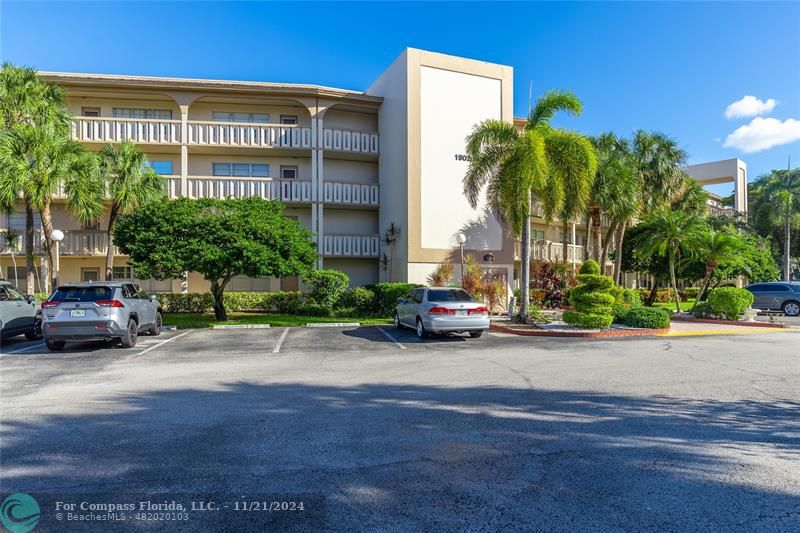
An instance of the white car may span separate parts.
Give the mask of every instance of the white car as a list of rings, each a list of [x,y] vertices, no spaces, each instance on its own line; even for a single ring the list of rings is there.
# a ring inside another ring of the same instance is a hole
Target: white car
[[[30,340],[35,340],[42,337],[41,322],[41,308],[32,295],[25,297],[9,282],[0,279],[0,338],[4,339],[23,334]]]
[[[394,325],[398,328],[407,327],[415,329],[418,338],[425,338],[431,333],[469,333],[470,337],[476,338],[481,336],[490,326],[488,308],[483,304],[474,300],[467,291],[460,288],[442,288],[438,287],[428,288],[423,287],[412,290],[407,297],[398,300],[394,316]]]

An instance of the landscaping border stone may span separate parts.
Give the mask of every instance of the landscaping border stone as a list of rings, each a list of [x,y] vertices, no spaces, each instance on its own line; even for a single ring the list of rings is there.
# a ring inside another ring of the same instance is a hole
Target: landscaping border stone
[[[559,337],[576,338],[603,338],[626,337],[654,336],[671,332],[669,328],[659,329],[616,329],[591,332],[585,332],[556,331],[544,329],[521,329],[495,324],[491,324],[490,329],[502,332],[523,336]]]

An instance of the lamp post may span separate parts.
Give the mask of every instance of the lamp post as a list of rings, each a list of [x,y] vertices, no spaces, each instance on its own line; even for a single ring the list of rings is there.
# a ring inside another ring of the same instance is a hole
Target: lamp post
[[[59,280],[60,258],[60,243],[64,238],[64,232],[55,228],[51,234],[51,237],[55,244],[54,251],[54,265],[52,265],[52,290],[54,291],[58,288]]]
[[[460,266],[462,287],[463,287],[464,265],[464,258],[463,247],[466,240],[466,236],[462,233],[458,233],[455,237],[460,249]]]

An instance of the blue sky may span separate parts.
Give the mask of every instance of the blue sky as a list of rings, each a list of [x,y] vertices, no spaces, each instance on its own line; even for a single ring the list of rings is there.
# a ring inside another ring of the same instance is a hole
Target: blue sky
[[[800,139],[800,134],[800,3],[364,3],[104,2],[0,2],[0,52],[1,60],[30,65],[43,70],[176,76],[309,83],[364,90],[406,46],[512,65],[515,70],[515,113],[526,115],[529,83],[533,81],[534,97],[550,87],[573,90],[584,102],[585,112],[580,118],[560,117],[555,123],[591,134],[609,130],[628,136],[636,128],[661,131],[676,137],[689,153],[691,163],[736,157],[746,160],[751,179],[773,168],[785,168],[791,154],[793,167],[800,166]],[[726,106],[748,95],[757,98],[739,104],[740,117],[725,118]],[[742,151],[774,145],[748,154]]]

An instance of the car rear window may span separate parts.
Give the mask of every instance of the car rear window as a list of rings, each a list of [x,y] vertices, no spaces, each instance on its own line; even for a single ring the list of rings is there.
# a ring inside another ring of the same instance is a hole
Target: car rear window
[[[52,296],[49,300],[60,302],[92,302],[104,300],[112,300],[113,289],[108,287],[97,286],[91,287],[60,287]]]
[[[455,290],[429,290],[428,295],[428,301],[435,302],[470,302],[474,301],[467,291],[461,289]]]

